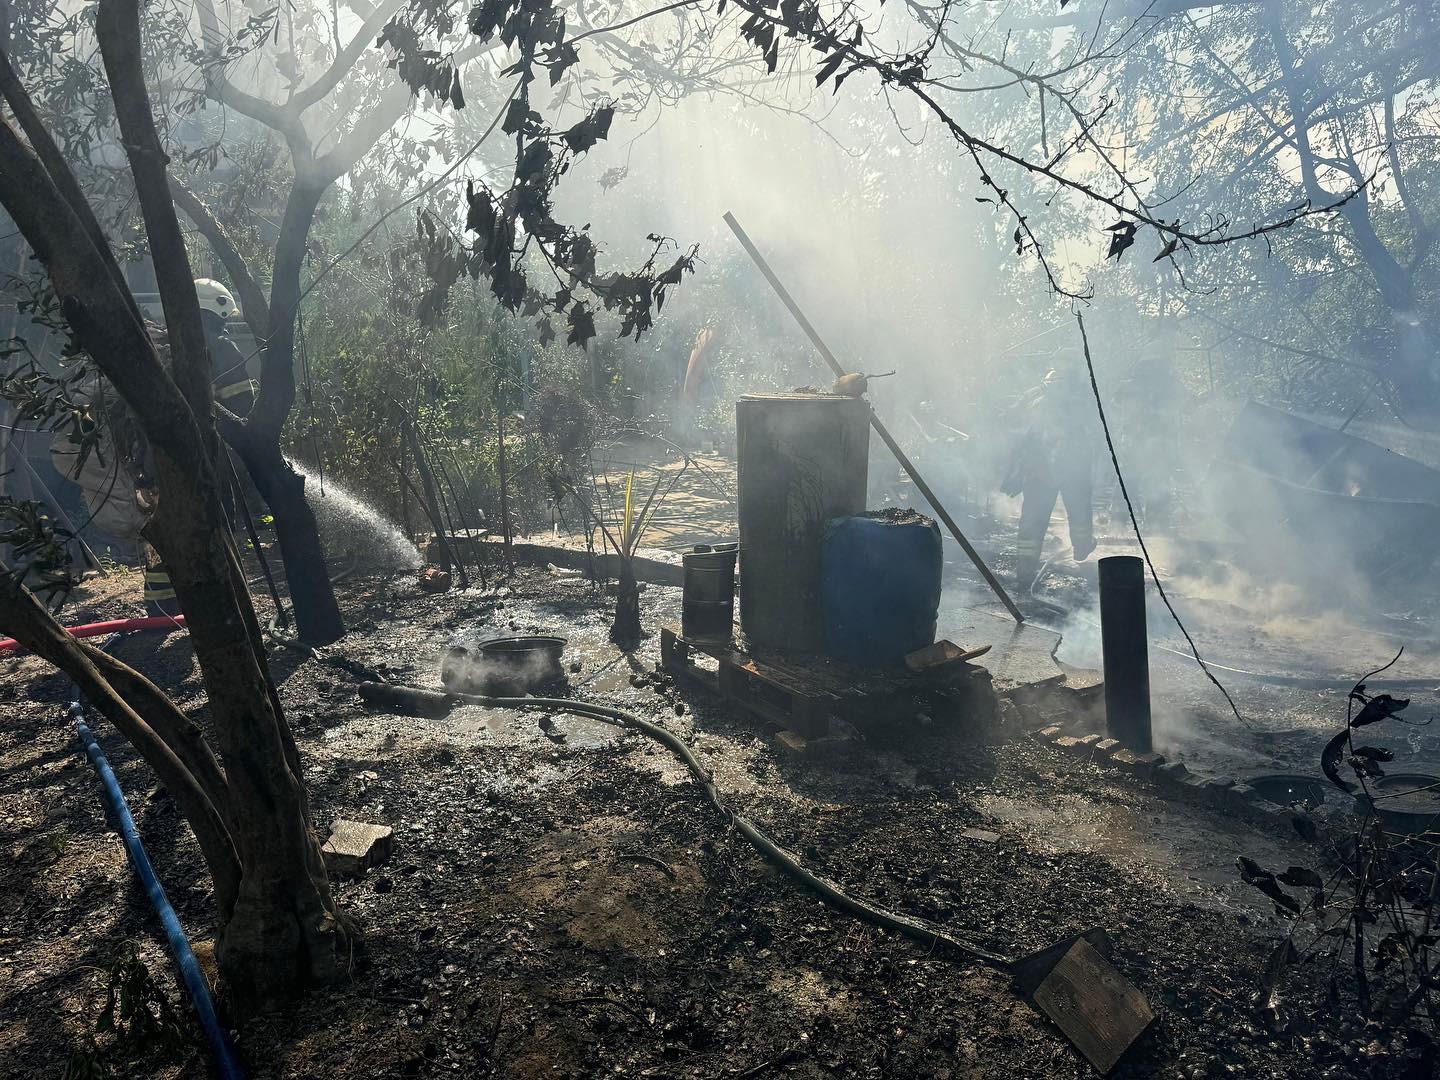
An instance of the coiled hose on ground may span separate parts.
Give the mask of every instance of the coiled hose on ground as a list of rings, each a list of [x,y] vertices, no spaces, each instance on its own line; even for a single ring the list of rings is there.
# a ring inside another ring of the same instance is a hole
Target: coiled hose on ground
[[[619,709],[578,700],[534,697],[508,698],[438,692],[366,681],[357,688],[366,704],[433,717],[445,716],[457,704],[471,704],[489,708],[534,709],[571,713],[642,734],[662,744],[684,763],[713,807],[766,859],[816,893],[827,904],[931,946],[938,946],[970,959],[1010,972],[1014,965],[1009,958],[958,937],[929,922],[889,910],[853,896],[835,882],[806,868],[798,858],[768,837],[752,821],[725,806],[710,774],[682,739],[670,730]]]
[[[132,865],[161,921],[171,950],[193,1003],[201,1028],[212,1051],[221,1080],[243,1080],[244,1075],[228,1033],[219,1020],[209,986],[174,910],[151,864],[112,768],[85,720],[83,706],[77,701],[71,704],[69,712],[88,757],[100,778],[105,799],[125,845]]]
[[[186,628],[184,615],[162,615],[103,621],[64,628],[74,638],[85,638],[121,634],[144,630],[162,630],[169,631]],[[26,650],[16,639],[0,639],[0,654],[10,653],[21,654]]]

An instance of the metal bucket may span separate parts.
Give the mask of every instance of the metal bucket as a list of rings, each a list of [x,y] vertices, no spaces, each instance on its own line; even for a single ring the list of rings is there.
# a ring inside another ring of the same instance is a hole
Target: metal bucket
[[[1369,807],[1378,815],[1387,831],[1413,836],[1440,831],[1440,776],[1418,773],[1391,773],[1371,782],[1373,797],[1360,793],[1356,795],[1357,805],[1362,813]]]
[[[442,662],[441,679],[446,691],[491,696],[518,697],[562,682],[565,677],[561,661],[567,639],[554,636],[521,636],[494,638],[477,642],[460,642],[451,646]]]
[[[733,632],[735,585],[735,573],[739,544],[729,543],[717,545],[697,545],[691,552],[683,554],[682,635],[690,639],[709,638],[729,639]]]

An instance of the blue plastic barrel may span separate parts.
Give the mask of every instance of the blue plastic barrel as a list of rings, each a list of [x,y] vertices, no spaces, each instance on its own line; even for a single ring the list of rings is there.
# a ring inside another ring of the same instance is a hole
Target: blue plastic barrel
[[[822,539],[820,600],[826,653],[834,659],[866,668],[892,668],[902,666],[905,655],[934,642],[940,597],[943,558],[941,533],[935,521],[913,511],[893,509],[829,520]]]

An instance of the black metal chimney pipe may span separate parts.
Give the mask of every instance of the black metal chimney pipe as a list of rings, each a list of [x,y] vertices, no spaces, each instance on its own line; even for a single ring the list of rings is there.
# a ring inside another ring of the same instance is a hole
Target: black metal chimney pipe
[[[1142,559],[1134,556],[1114,556],[1099,559],[1099,581],[1107,728],[1109,735],[1136,752],[1150,752],[1152,748],[1151,718],[1145,597],[1145,567]]]

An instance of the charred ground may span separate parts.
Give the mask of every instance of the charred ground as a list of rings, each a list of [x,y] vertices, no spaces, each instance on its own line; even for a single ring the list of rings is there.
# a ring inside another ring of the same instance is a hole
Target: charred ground
[[[462,708],[440,722],[365,713],[346,672],[282,649],[272,660],[304,757],[319,827],[343,816],[395,826],[394,857],[360,881],[336,882],[341,901],[369,927],[350,985],[244,1026],[239,1045],[255,1077],[465,1076],[872,1077],[1084,1077],[1091,1071],[1054,1028],[1009,990],[1005,975],[927,951],[829,909],[774,871],[703,802],[684,770],[661,748],[586,720],[558,717],[546,733],[533,716]],[[764,734],[687,688],[631,684],[653,669],[654,638],[628,661],[605,642],[611,598],[588,584],[528,568],[498,591],[422,596],[409,577],[352,579],[341,587],[351,631],[340,651],[398,681],[436,687],[438,654],[450,635],[477,624],[567,633],[576,692],[635,711],[685,734],[732,802],[794,851],[859,894],[1025,952],[1093,924],[1112,932],[1116,966],[1146,994],[1161,1019],[1117,1075],[1136,1077],[1424,1076],[1421,1052],[1327,1010],[1299,978],[1281,1031],[1255,1021],[1250,998],[1283,926],[1232,873],[1236,854],[1302,861],[1293,836],[1166,800],[1133,780],[1066,757],[1026,736],[1065,709],[1064,701],[1003,712],[999,723],[944,725],[874,740],[822,759],[784,757]],[[62,713],[68,684],[31,660],[8,664],[5,694],[22,703],[0,738],[0,844],[8,885],[0,906],[0,1072],[7,1076],[57,1075],[93,1032],[114,953],[128,938],[167,987],[169,965]],[[104,737],[168,890],[201,946],[212,917],[200,858],[166,798],[116,736]],[[125,643],[121,648],[203,718],[203,693],[184,637]],[[121,1075],[199,1076],[203,1058],[181,1050],[163,1061],[139,1046]],[[76,616],[104,616],[122,602],[123,582],[102,582],[77,603]],[[647,627],[675,616],[679,591],[651,586],[642,596]],[[1000,833],[994,842],[962,836],[972,827]]]

